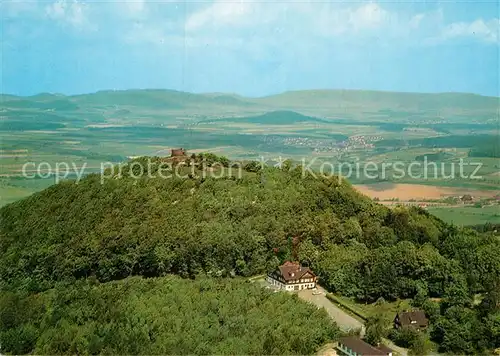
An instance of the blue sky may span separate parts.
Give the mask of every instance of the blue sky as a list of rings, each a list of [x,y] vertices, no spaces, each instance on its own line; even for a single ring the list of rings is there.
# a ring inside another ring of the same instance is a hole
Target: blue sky
[[[165,88],[195,92],[229,92],[252,96],[261,96],[289,90],[335,88],[427,92],[469,92],[487,95],[499,95],[499,47],[500,37],[499,6],[497,1],[398,1],[297,1],[267,0],[185,1],[76,1],[72,0],[40,1],[3,0],[0,4],[2,21],[1,52],[2,73],[0,92],[25,95],[47,92],[70,94],[93,92],[101,89]]]

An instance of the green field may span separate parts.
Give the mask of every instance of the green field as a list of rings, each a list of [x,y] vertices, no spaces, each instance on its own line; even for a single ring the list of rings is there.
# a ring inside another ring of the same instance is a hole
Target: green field
[[[124,91],[103,91],[91,94],[71,96],[44,94],[30,97],[0,96],[0,133],[2,137],[0,155],[0,205],[14,201],[50,185],[54,178],[48,171],[46,179],[38,179],[34,182],[18,182],[23,176],[23,165],[31,161],[35,169],[43,162],[53,168],[56,163],[63,162],[81,167],[86,164],[86,173],[99,171],[101,162],[121,162],[136,156],[168,155],[171,147],[184,147],[194,152],[208,151],[238,159],[276,158],[280,156],[308,164],[315,159],[312,167],[319,168],[324,161],[332,165],[374,162],[378,164],[399,161],[408,166],[420,156],[438,157],[437,165],[444,164],[443,173],[449,176],[452,164],[457,165],[461,159],[483,164],[476,179],[462,178],[455,174],[454,179],[413,177],[395,178],[393,168],[373,179],[355,167],[349,179],[354,183],[393,181],[487,189],[500,188],[498,137],[498,98],[468,94],[428,94],[333,90],[294,91],[262,98],[252,98],[223,94],[196,94],[167,90],[128,90]],[[467,165],[464,173],[471,174],[474,168]]]
[[[481,208],[472,206],[460,207],[434,207],[427,209],[433,214],[445,221],[457,225],[463,225],[463,226],[484,224],[488,223],[495,224],[500,224],[500,205],[495,205],[493,206],[485,206]]]
[[[408,299],[402,299],[390,302],[383,300],[378,301],[374,303],[370,303],[356,302],[353,298],[343,297],[344,296],[329,294],[329,299],[342,307],[354,315],[364,320],[378,315],[382,315],[385,321],[389,322],[393,320],[396,314],[401,311],[411,309],[410,300]]]

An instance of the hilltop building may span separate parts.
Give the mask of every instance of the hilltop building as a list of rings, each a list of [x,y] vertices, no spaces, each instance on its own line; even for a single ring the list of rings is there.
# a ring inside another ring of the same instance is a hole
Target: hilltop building
[[[311,289],[316,287],[316,275],[307,267],[303,267],[297,262],[292,262],[288,261],[267,275],[267,281],[272,285],[280,289],[291,291],[296,291],[306,289]]]
[[[411,328],[418,331],[428,328],[429,322],[426,316],[424,311],[418,310],[406,311],[408,310],[397,313],[394,320],[394,328],[398,329],[401,328]]]
[[[166,162],[168,162],[174,165],[184,164],[185,162],[189,160],[189,156],[187,155],[187,151],[183,148],[173,148],[175,149],[171,149],[171,153],[169,157],[163,157],[162,160]]]
[[[171,152],[171,157],[181,157],[186,156],[186,150],[182,148],[177,148],[179,149],[172,149]]]
[[[348,356],[359,356],[363,355],[368,356],[393,356],[393,350],[383,345],[380,345],[376,347],[369,344],[364,341],[358,337],[352,336],[340,338],[337,346],[338,354]]]

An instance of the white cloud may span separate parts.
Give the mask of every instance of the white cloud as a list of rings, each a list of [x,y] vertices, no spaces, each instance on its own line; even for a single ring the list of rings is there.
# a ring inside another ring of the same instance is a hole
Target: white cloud
[[[115,1],[111,4],[114,6],[114,16],[121,17],[126,20],[130,19],[135,20],[141,20],[139,19],[147,20],[151,15],[148,2],[145,0],[121,0],[119,1]]]
[[[194,31],[208,26],[215,27],[231,25],[229,26],[239,26],[248,25],[254,9],[258,6],[257,3],[253,3],[248,1],[232,2],[224,1],[216,1],[207,7],[199,11],[192,14],[186,21],[185,28],[189,31]]]
[[[483,41],[495,43],[499,43],[500,23],[500,19],[494,19],[486,22],[482,19],[479,19],[469,23],[463,22],[453,23],[445,27],[441,34],[440,38],[442,41],[462,37],[466,37],[479,39]]]
[[[388,19],[389,13],[385,10],[379,5],[375,3],[367,3],[356,8],[347,10],[348,14],[349,21],[353,28],[357,29],[374,28],[381,26]]]
[[[207,37],[207,33],[211,33],[222,41],[232,38],[259,39],[263,42],[268,41],[268,37],[273,37],[277,42],[281,39],[300,41],[330,40],[345,41],[367,41],[390,45],[396,42],[408,45],[436,44],[456,38],[468,38],[497,44],[499,40],[499,19],[487,21],[480,19],[467,23],[457,23],[447,24],[441,8],[422,13],[413,13],[391,9],[374,1],[361,3],[319,2],[256,0],[245,0],[237,1],[217,0],[193,12],[186,19],[185,28],[192,37],[201,36]]]
[[[230,2],[223,0],[217,0],[212,4],[192,13],[187,19],[185,25],[186,30],[190,32],[202,32],[212,29],[226,29],[230,32],[251,28],[255,34],[267,30],[268,32],[281,33],[292,30],[298,33],[330,37],[349,32],[356,33],[368,32],[388,25],[394,15],[383,9],[378,3],[371,2],[351,7],[346,7],[335,3],[311,2],[273,2],[245,0],[236,2]]]
[[[95,25],[91,24],[88,18],[86,13],[87,9],[85,4],[76,0],[69,1],[65,0],[59,0],[55,2],[46,6],[45,8],[45,12],[48,18],[59,22],[62,24],[71,26],[78,29],[95,29]]]
[[[106,1],[60,0],[53,2],[27,2],[23,0],[0,0],[0,5],[5,14],[14,18],[29,17],[51,21],[56,24],[80,30],[93,30],[100,29],[99,36],[135,43],[160,43],[179,42],[179,37],[185,37],[185,45],[198,46],[237,43],[250,44],[257,50],[259,45],[269,48],[271,44],[287,42],[298,48],[300,42],[311,42],[330,41],[387,44],[400,43],[406,45],[434,44],[461,38],[467,38],[488,43],[499,43],[499,19],[487,20],[479,19],[469,22],[446,23],[441,8],[419,14],[408,10],[403,6],[389,6],[381,2],[337,2],[290,0],[193,0],[163,0],[159,1],[139,0],[110,0]]]
[[[396,15],[384,9],[379,5],[373,2],[363,4],[351,7],[329,6],[321,8],[313,7],[308,11],[307,26],[308,30],[315,32],[319,35],[325,37],[337,37],[341,36],[345,38],[347,36],[352,38],[365,35],[372,35],[380,31],[388,32],[393,24],[397,19]]]

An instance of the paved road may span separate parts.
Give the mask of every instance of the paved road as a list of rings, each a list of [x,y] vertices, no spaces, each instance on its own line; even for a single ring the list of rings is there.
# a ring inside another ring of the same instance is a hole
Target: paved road
[[[320,295],[313,295],[313,290],[303,290],[298,292],[298,296],[302,299],[311,302],[319,308],[323,307],[331,317],[343,331],[347,331],[355,329],[361,329],[364,335],[364,326],[362,322],[347,313],[339,308],[328,299],[326,297],[326,291],[322,287],[318,286],[318,290],[322,292]]]
[[[323,307],[331,317],[337,324],[342,331],[347,331],[355,329],[361,329],[361,337],[363,337],[365,332],[365,328],[362,322],[338,307],[328,299],[326,297],[326,291],[318,285],[318,290],[322,292],[320,295],[313,295],[313,290],[303,290],[298,292],[298,296],[302,299],[311,302],[319,308]],[[407,355],[407,350],[397,346],[388,339],[383,339],[382,343],[391,348],[400,355],[405,356]]]
[[[342,331],[346,332],[350,330],[361,329],[361,337],[363,337],[365,333],[365,327],[363,323],[340,308],[325,297],[327,293],[321,286],[317,285],[317,289],[322,293],[318,295],[313,295],[313,290],[304,290],[296,292],[301,299],[311,302],[319,308],[325,308],[328,314],[337,324]],[[383,344],[390,347],[400,355],[407,356],[407,350],[399,347],[387,339],[383,339]],[[274,289],[260,276],[251,279],[251,281],[260,283],[264,287]],[[336,355],[333,347],[327,347],[321,355]]]

